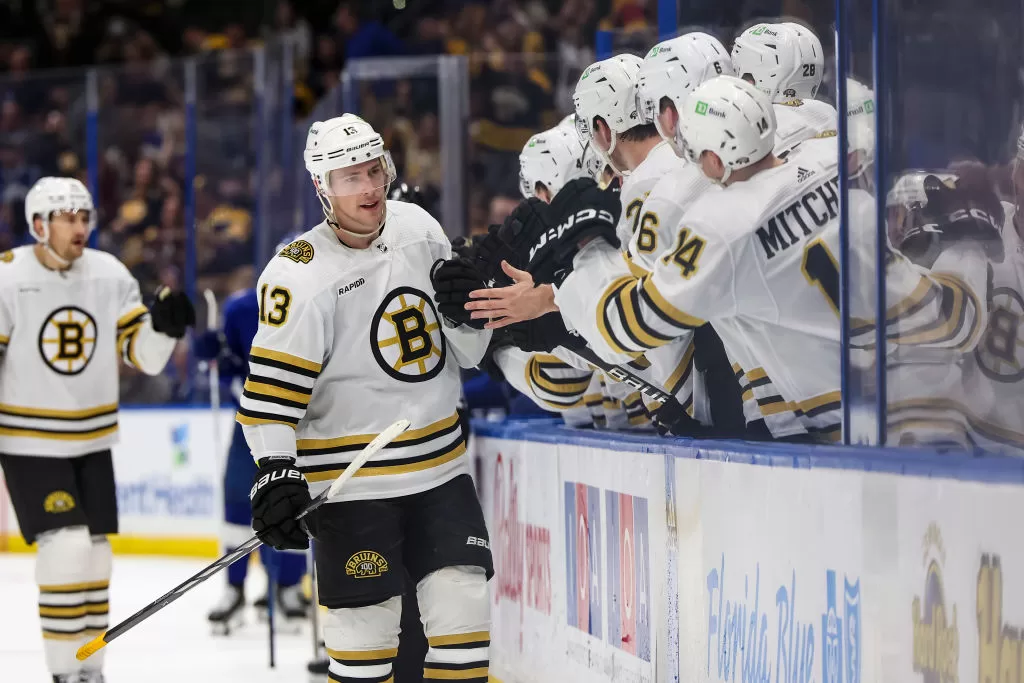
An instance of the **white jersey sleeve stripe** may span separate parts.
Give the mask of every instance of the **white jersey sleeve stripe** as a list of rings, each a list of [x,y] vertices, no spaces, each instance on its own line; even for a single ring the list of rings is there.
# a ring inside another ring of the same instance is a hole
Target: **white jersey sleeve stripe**
[[[243,395],[254,399],[277,403],[287,406],[299,408],[307,407],[312,393],[311,389],[272,378],[250,374],[243,385]]]
[[[239,408],[236,414],[236,421],[243,425],[249,426],[253,426],[273,424],[282,424],[294,427],[298,425],[300,418],[275,412],[272,413],[254,410],[243,406]]]

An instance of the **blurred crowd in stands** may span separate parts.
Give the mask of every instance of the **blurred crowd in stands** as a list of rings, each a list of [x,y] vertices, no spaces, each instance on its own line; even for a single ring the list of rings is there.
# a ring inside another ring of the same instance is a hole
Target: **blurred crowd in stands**
[[[196,57],[198,68],[195,210],[197,293],[209,287],[219,298],[255,283],[254,214],[268,187],[256,188],[261,131],[254,108],[256,76],[252,47],[288,44],[294,49],[293,139],[304,140],[305,118],[319,99],[335,94],[346,61],[368,56],[466,54],[471,74],[467,226],[475,233],[500,220],[517,201],[517,157],[526,139],[571,110],[571,91],[580,73],[594,58],[594,36],[598,27],[617,30],[617,49],[653,44],[657,0],[205,0],[7,0],[0,5],[0,251],[30,241],[24,216],[24,195],[40,175],[74,176],[89,184],[87,153],[87,70],[93,66],[98,100],[96,188],[100,247],[118,254],[148,293],[161,284],[183,287],[186,254],[185,129],[185,57]],[[383,84],[365,84],[359,93],[361,114],[382,131],[405,181],[422,187],[428,198],[441,195],[441,161],[436,80],[416,79]],[[126,376],[124,402],[190,401],[194,389],[185,348],[162,379]],[[711,26],[733,26],[750,8],[732,14],[715,0],[696,0],[688,11],[689,20]],[[301,164],[299,143],[292,146],[290,164]],[[779,14],[778,1],[766,1],[766,13]],[[274,231],[279,236],[296,226],[289,225]]]

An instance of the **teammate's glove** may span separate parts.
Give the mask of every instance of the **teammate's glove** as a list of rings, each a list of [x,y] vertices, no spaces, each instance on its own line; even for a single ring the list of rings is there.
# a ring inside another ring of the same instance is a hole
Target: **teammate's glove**
[[[501,266],[503,260],[518,269],[526,271],[529,260],[529,249],[531,242],[527,237],[526,226],[539,222],[545,226],[551,221],[546,217],[547,205],[537,198],[530,198],[520,203],[501,225],[491,225],[486,235],[474,241],[476,263],[485,280],[499,287],[511,285],[512,281],[504,272]],[[541,230],[545,228],[529,228]]]
[[[471,319],[471,311],[465,310],[465,305],[470,301],[469,292],[487,287],[474,262],[460,256],[449,260],[437,260],[431,270],[431,279],[435,292],[435,299],[440,313],[455,325],[464,324],[477,329],[483,329],[486,323],[485,319]]]
[[[888,226],[891,242],[912,262],[926,268],[931,268],[940,254],[950,247],[969,241],[981,244],[992,261],[998,263],[1004,259],[1002,235],[1003,210],[984,168],[977,169],[968,163],[958,167],[958,175],[954,180],[945,182],[936,174],[928,174],[921,180],[926,201],[913,203],[890,219]]]
[[[458,236],[451,241],[453,254],[472,260],[475,258],[475,240],[471,237]]]
[[[308,516],[299,522],[295,518],[311,501],[308,485],[301,473],[290,458],[265,458],[260,462],[250,494],[253,529],[262,542],[278,550],[299,550],[308,548],[309,540],[305,525]]]
[[[154,300],[149,308],[153,329],[174,338],[179,339],[183,337],[188,327],[195,325],[196,319],[195,310],[191,302],[183,292],[171,290],[168,286],[160,286],[155,295]]]
[[[707,428],[688,414],[680,403],[673,398],[654,411],[651,416],[654,425],[660,435],[699,437],[709,435]]]
[[[581,246],[596,238],[603,239],[616,248],[621,247],[616,231],[621,212],[621,195],[618,189],[602,189],[589,177],[574,179],[566,184],[553,199],[550,208],[551,215],[558,225],[557,231],[546,240],[539,240],[531,254],[530,265],[531,272],[539,273],[567,268],[571,270],[573,259]]]
[[[549,352],[559,346],[570,349],[585,346],[586,342],[579,336],[567,330],[560,312],[551,312],[537,318],[512,324],[508,327],[513,344],[519,349],[529,352]]]

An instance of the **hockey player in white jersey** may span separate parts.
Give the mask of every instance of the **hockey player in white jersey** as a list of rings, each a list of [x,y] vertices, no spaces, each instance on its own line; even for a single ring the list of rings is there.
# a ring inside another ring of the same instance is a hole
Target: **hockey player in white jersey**
[[[761,23],[750,27],[736,38],[732,51],[732,59],[736,75],[753,84],[768,95],[773,104],[777,121],[775,153],[781,154],[803,141],[815,137],[835,137],[837,128],[837,115],[833,106],[815,99],[823,77],[823,56],[820,42],[811,30],[794,23],[774,24]]]
[[[307,548],[309,538],[294,516],[341,473],[356,452],[398,417],[410,420],[413,426],[358,472],[337,502],[326,504],[305,525],[313,537],[320,603],[328,609],[323,629],[332,680],[389,681],[398,646],[401,602],[406,569],[417,584],[418,601],[429,644],[423,678],[487,681],[489,618],[487,581],[493,572],[486,527],[468,470],[465,435],[456,408],[460,393],[459,368],[478,364],[491,333],[470,327],[468,318],[447,304],[433,305],[436,288],[463,275],[459,258],[434,264],[451,256],[451,243],[436,221],[417,205],[385,200],[396,171],[379,134],[361,118],[348,114],[311,125],[303,158],[327,218],[272,259],[259,279],[260,319],[238,416],[260,469],[251,493],[254,529],[265,542],[279,549]]]
[[[107,535],[118,532],[117,506],[111,449],[118,437],[118,359],[150,375],[161,373],[177,341],[194,321],[194,308],[185,295],[163,288],[148,309],[141,300],[138,283],[113,255],[85,247],[95,224],[95,210],[89,191],[76,179],[45,177],[36,182],[25,197],[25,217],[36,243],[0,253],[0,460],[22,535],[27,543],[37,543],[36,576],[40,591],[39,610],[47,666],[56,683],[97,683],[102,681],[102,652],[82,663],[74,656],[79,647],[107,628],[112,557]]]
[[[570,273],[555,292],[562,311],[594,311],[572,321],[587,338],[605,340],[594,349],[608,358],[657,346],[710,320],[747,381],[743,391],[751,393],[765,417],[790,412],[796,419],[793,433],[772,431],[779,436],[835,441],[839,436],[838,232],[837,150],[832,140],[808,142],[782,159],[773,154],[775,114],[764,94],[741,79],[725,76],[704,83],[685,100],[681,122],[687,156],[723,188],[720,192],[704,194],[683,216],[673,248],[659,259],[651,275],[629,276],[596,297],[588,284]],[[897,341],[920,345],[954,345],[969,337],[981,311],[954,278],[934,278],[902,259],[893,258],[886,271],[894,305],[908,307],[898,318]],[[549,258],[555,267],[571,267],[603,268],[622,273],[615,251],[603,242],[595,239],[574,254],[572,246],[548,239],[538,249],[539,268]],[[851,195],[851,212],[872,205],[868,195]],[[776,393],[765,395],[766,380],[772,380]],[[915,334],[923,321],[926,335]],[[853,258],[874,258],[871,253]]]

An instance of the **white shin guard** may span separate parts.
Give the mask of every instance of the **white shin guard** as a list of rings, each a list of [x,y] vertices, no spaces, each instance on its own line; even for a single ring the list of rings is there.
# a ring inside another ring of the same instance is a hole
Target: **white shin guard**
[[[40,590],[39,612],[47,664],[51,674],[67,674],[79,671],[80,665],[75,656],[77,650],[86,640],[87,609],[86,594],[93,587],[88,581],[92,559],[93,545],[87,526],[75,526],[43,533],[39,536],[36,563],[36,580]]]
[[[429,645],[424,671],[424,680],[458,680],[484,683],[488,680],[490,609],[487,581],[483,568],[466,566],[445,567],[428,575],[417,586],[418,602]]]
[[[85,593],[86,611],[86,641],[90,640],[106,630],[109,626],[109,585],[112,573],[112,554],[111,545],[105,535],[92,536],[92,549],[86,582],[89,586]],[[82,663],[82,670],[87,671],[98,671],[102,670],[106,649],[102,649]]]
[[[391,676],[399,642],[401,611],[401,597],[394,597],[379,604],[356,608],[329,609],[324,621],[323,634],[330,661],[329,670],[335,677],[347,681],[355,679],[366,679],[372,681],[386,681]]]

